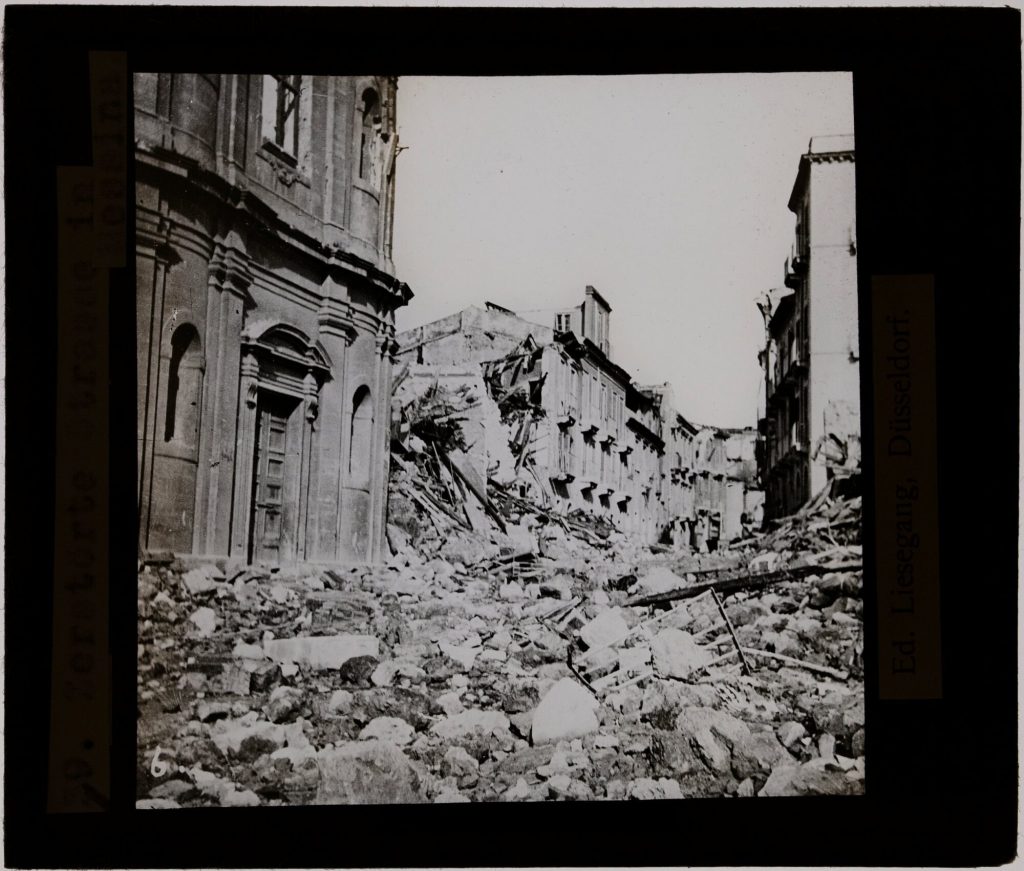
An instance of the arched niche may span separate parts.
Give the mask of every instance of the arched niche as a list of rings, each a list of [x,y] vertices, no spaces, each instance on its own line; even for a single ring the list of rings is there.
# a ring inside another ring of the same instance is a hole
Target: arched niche
[[[365,384],[357,387],[352,396],[347,470],[350,486],[361,489],[369,488],[371,477],[371,465],[374,423],[374,406],[372,394],[369,387]]]
[[[170,339],[170,351],[167,368],[162,438],[164,442],[193,453],[198,447],[204,365],[199,334],[193,323],[186,322],[179,325],[173,332]]]

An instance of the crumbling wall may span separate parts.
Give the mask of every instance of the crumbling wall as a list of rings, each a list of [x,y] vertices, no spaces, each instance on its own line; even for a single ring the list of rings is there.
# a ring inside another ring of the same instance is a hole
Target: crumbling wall
[[[456,417],[466,443],[466,452],[475,470],[485,480],[489,475],[504,483],[515,478],[515,462],[508,445],[507,431],[502,422],[498,408],[485,387],[480,367],[473,365],[453,366],[418,364],[411,363],[404,378],[395,391],[395,400],[403,407],[435,388],[440,387],[452,394],[460,393],[461,399]]]
[[[812,458],[813,463],[820,469],[824,467],[826,476],[847,475],[859,470],[861,459],[860,424],[859,403],[841,399],[832,399],[827,402],[823,410],[823,433],[815,443]]]
[[[744,511],[748,519],[748,522],[752,530],[760,530],[763,521],[765,506],[765,492],[761,489],[748,487],[744,493]]]
[[[728,480],[725,485],[725,496],[722,508],[722,540],[730,541],[741,536],[743,530],[742,519],[744,513],[745,493],[745,485],[742,481]]]

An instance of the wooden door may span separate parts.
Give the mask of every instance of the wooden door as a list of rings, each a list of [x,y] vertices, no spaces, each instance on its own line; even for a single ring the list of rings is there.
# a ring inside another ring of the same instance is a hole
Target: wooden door
[[[251,560],[276,562],[280,560],[284,528],[284,499],[288,460],[288,422],[295,403],[269,394],[261,395],[258,410],[258,426],[253,495],[253,519],[251,553]]]

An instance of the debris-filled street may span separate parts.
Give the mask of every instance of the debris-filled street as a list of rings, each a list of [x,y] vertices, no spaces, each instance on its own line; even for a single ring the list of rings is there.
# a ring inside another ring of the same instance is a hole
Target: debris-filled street
[[[517,801],[850,794],[863,792],[864,774],[860,497],[841,498],[835,485],[768,531],[704,554],[636,544],[612,527],[585,517],[555,516],[491,482],[476,480],[435,408],[392,457],[388,533],[392,556],[385,566],[344,569],[187,566],[172,558],[147,560],[139,576],[139,683],[138,798],[140,807],[333,803]]]
[[[784,149],[797,173],[770,196],[782,228],[754,272],[695,278],[691,267],[734,260],[735,241],[715,259],[696,246],[693,264],[630,254],[628,272],[599,266],[609,251],[647,251],[651,230],[639,245],[624,244],[620,231],[561,276],[487,269],[448,314],[438,298],[402,323],[395,313],[414,298],[392,257],[396,159],[417,160],[415,148],[398,145],[398,81],[392,76],[252,76],[250,98],[221,104],[219,94],[243,92],[215,77],[138,75],[139,262],[156,271],[139,279],[139,463],[137,801],[142,808],[858,794],[864,790],[864,734],[860,402],[853,134],[812,135],[801,154]],[[177,149],[228,126],[240,144],[261,129],[258,150],[238,167]],[[157,107],[165,93],[207,94],[184,120]],[[570,299],[565,277],[582,269],[609,276],[609,286],[587,283]],[[549,168],[547,149],[525,149],[523,183]],[[606,165],[646,166],[630,150]],[[358,136],[337,135],[345,117],[357,119]],[[715,313],[697,304],[704,287],[713,292]],[[718,218],[716,194],[707,225],[736,226]],[[764,288],[782,264],[782,286]],[[456,273],[423,285],[446,287]],[[685,186],[668,199],[691,201]],[[550,231],[554,242],[575,219]]]

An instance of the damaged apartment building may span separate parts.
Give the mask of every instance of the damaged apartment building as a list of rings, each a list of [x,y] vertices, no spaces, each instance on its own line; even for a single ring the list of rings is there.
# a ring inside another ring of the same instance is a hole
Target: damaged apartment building
[[[138,74],[134,78],[136,200],[139,550],[224,556],[247,562],[374,561],[384,546],[392,362],[396,350],[394,313],[412,294],[396,276],[391,258],[396,144],[396,79],[366,76]]]
[[[757,482],[756,452],[757,434],[754,428],[724,428],[694,424],[676,410],[671,383],[641,388],[655,402],[665,444],[663,463],[663,500],[667,523],[661,540],[701,549],[715,549],[719,543],[735,540],[746,533],[760,528],[763,517],[764,494]]]
[[[785,266],[785,286],[764,295],[758,306],[765,320],[766,344],[759,356],[765,375],[766,415],[759,423],[761,476],[766,493],[766,512],[770,519],[794,513],[834,477],[847,475],[860,466],[860,396],[856,246],[854,136],[814,136],[801,160],[788,205],[796,217],[795,240]]]
[[[432,390],[461,391],[471,399],[459,414],[469,457],[481,477],[517,487],[522,495],[564,513],[579,512],[604,519],[641,541],[709,548],[742,534],[746,512],[758,501],[753,494],[753,429],[746,431],[747,477],[725,459],[744,438],[730,440],[721,430],[691,425],[673,409],[670,386],[640,387],[612,358],[610,339],[610,305],[595,288],[587,286],[582,303],[572,308],[517,313],[492,303],[467,309],[398,335],[400,368],[396,383],[396,403],[403,407]],[[739,502],[725,482],[732,474],[741,485]]]

